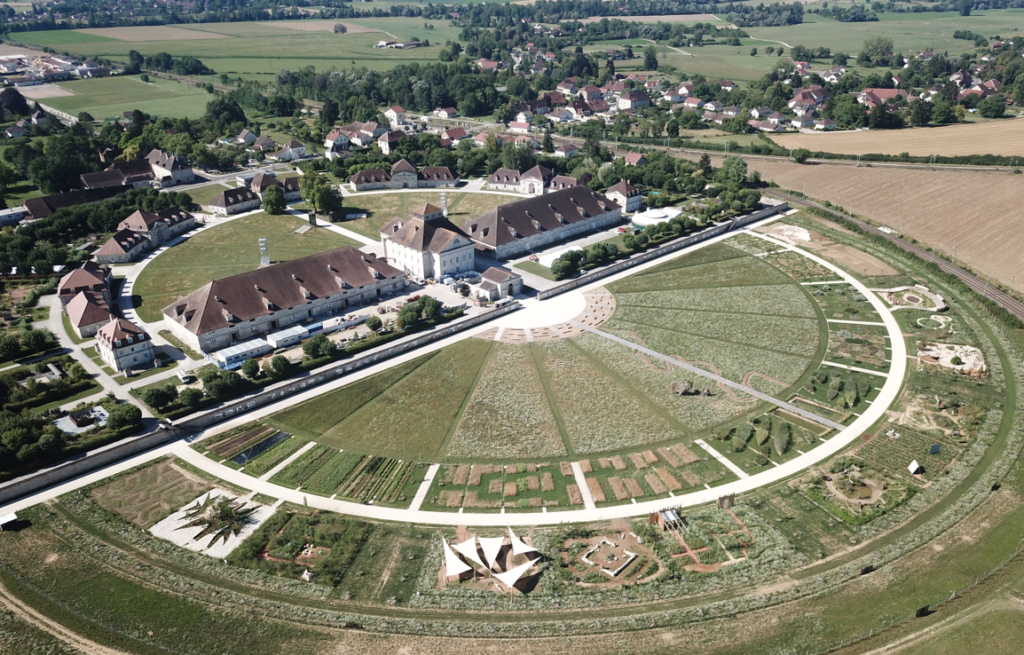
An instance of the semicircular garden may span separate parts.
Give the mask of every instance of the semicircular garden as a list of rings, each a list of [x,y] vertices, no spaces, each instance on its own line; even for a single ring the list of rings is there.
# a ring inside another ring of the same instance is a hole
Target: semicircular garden
[[[418,509],[440,511],[552,511],[653,500],[720,486],[776,467],[816,448],[856,420],[878,395],[888,367],[886,332],[876,307],[834,271],[764,238],[741,234],[585,292],[588,307],[576,322],[530,330],[492,329],[287,408],[260,421],[201,442],[195,448],[258,478],[289,460],[269,481],[304,493],[408,508],[433,462],[442,464]],[[246,450],[268,442],[270,436],[294,435],[253,455]],[[837,322],[854,316],[856,325]]]

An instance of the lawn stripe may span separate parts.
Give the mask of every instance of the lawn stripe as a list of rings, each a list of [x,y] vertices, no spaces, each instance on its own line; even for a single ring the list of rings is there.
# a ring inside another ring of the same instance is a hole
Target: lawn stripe
[[[543,366],[542,357],[539,350],[539,346],[535,344],[528,344],[530,352],[542,384],[551,410],[563,441],[563,444],[566,449],[566,458],[573,458],[577,454],[570,438],[563,418],[555,397],[554,392],[551,387],[551,383],[546,370]]]
[[[420,364],[398,379],[380,393],[367,401],[354,410],[343,419],[326,430],[321,436],[325,436],[337,429],[346,422],[355,417],[387,395],[398,385],[414,374],[435,357],[441,351],[436,351],[427,355]]]
[[[782,318],[798,318],[802,319],[815,320],[817,316],[802,316],[798,315],[743,311],[737,310],[709,309],[685,306],[667,307],[637,303],[617,302],[617,306],[655,309],[667,311],[684,311],[703,312],[707,313],[745,315],[761,317],[764,316],[770,316]],[[621,292],[615,296],[633,293],[645,293],[642,291],[635,292]]]
[[[458,410],[444,439],[437,452],[437,457],[443,457],[447,450],[453,437],[460,426],[466,410],[489,364],[495,349],[494,343],[489,343],[487,354],[483,357],[477,372],[462,401]]]
[[[783,356],[802,359],[807,356],[797,353],[782,351],[768,347],[750,343],[714,337],[682,329],[662,326],[649,325],[621,318],[616,320],[654,330],[660,330],[682,334],[707,340],[737,346],[741,346],[772,353]],[[609,329],[616,329],[612,327]]]
[[[646,394],[641,392],[628,382],[616,371],[610,368],[602,361],[581,346],[574,338],[568,342],[596,368],[620,387],[635,397],[639,403],[648,407],[670,424],[675,426],[686,435],[690,434],[692,430],[683,424],[663,407],[650,400]]]

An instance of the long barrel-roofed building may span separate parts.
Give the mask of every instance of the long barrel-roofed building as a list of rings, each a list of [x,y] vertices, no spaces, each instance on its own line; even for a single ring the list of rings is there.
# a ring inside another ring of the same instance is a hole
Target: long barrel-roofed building
[[[405,286],[405,274],[374,255],[363,253],[351,247],[341,248],[213,281],[165,308],[163,312],[172,333],[192,348],[204,352],[215,351],[317,317],[325,317],[399,291]]]

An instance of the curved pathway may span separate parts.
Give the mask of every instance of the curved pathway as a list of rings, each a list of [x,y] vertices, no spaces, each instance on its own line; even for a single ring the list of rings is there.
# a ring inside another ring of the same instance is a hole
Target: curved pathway
[[[689,507],[709,503],[724,495],[747,492],[801,473],[809,467],[830,457],[850,445],[882,417],[899,393],[907,370],[906,345],[898,324],[883,301],[858,280],[819,256],[784,242],[748,229],[743,232],[770,242],[780,248],[793,251],[836,273],[838,277],[861,292],[880,315],[890,337],[892,352],[891,366],[877,398],[863,414],[824,443],[804,454],[770,469],[726,484],[669,498],[597,508],[533,513],[466,513],[426,511],[375,506],[311,495],[261,480],[221,465],[191,448],[192,439],[179,441],[1,508],[0,512],[15,511],[168,454],[172,454],[202,470],[233,485],[286,501],[334,512],[365,518],[412,523],[459,526],[523,526],[596,521],[639,516],[671,507]],[[207,434],[216,433],[283,409],[272,405],[217,427]],[[355,375],[286,400],[288,406],[354,381]],[[485,325],[480,328],[434,344],[431,348],[439,348],[456,339],[465,338],[491,326]],[[538,317],[543,313],[542,304],[564,302],[558,297],[547,301],[533,301]],[[705,245],[731,237],[733,232],[700,244]],[[378,366],[391,366],[400,361],[396,359]],[[622,273],[633,274],[643,267],[637,267]],[[373,367],[363,373],[372,375],[379,367]],[[774,221],[776,216],[755,225],[761,225]],[[667,260],[659,259],[648,264],[657,265]],[[610,281],[606,278],[593,286],[599,286]],[[689,248],[675,256],[692,252]]]

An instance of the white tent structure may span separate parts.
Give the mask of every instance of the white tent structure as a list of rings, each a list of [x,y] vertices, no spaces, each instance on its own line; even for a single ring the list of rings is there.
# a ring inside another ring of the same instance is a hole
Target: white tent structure
[[[663,208],[652,208],[642,212],[636,213],[631,220],[633,224],[646,227],[647,226],[665,222],[682,214],[682,210],[674,207],[667,207]]]
[[[445,558],[446,576],[453,576],[460,575],[465,572],[472,570],[470,566],[458,558],[449,545],[442,536],[443,549]]]
[[[508,528],[513,552],[514,555],[518,555],[530,552],[537,552],[537,549],[527,544],[516,536],[510,527]]]
[[[460,553],[468,559],[478,564],[483,567],[487,568],[487,566],[481,559],[478,552],[475,537],[471,537],[471,538],[463,542],[451,545],[455,550]]]
[[[504,541],[504,537],[486,538],[481,538],[477,537],[487,561],[488,568],[493,569],[497,558]]]
[[[540,558],[535,559],[503,573],[494,573],[493,577],[502,583],[510,590],[526,571],[536,563]]]

